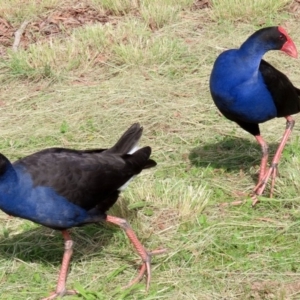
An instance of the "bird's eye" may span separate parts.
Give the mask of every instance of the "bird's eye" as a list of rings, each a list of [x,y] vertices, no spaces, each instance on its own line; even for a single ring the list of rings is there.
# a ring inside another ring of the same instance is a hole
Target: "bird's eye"
[[[279,37],[280,40],[283,40],[284,39],[284,35],[282,34],[280,34]]]

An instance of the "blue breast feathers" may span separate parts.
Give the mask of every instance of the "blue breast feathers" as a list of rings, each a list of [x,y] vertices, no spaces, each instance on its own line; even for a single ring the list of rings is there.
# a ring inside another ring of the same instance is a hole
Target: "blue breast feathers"
[[[277,111],[272,97],[264,82],[262,75],[259,71],[259,63],[262,56],[252,56],[250,60],[242,51],[236,50],[229,50],[222,53],[215,62],[210,79],[210,88],[213,99],[216,105],[225,116],[234,121],[240,121],[252,123],[261,123],[276,117]]]

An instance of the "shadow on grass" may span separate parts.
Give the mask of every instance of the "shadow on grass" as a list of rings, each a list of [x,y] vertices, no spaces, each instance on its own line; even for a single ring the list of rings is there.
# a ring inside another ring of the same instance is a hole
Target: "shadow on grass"
[[[60,231],[55,231],[42,226],[35,228],[10,237],[0,239],[0,257],[3,257],[7,259],[13,259],[15,258],[27,262],[36,262],[48,264],[49,263],[55,265],[60,265],[64,249],[64,245],[63,238]],[[95,225],[90,225],[80,228],[75,228],[70,231],[71,237],[74,241],[74,254],[71,261],[79,260],[81,256],[90,255],[97,236],[100,236],[97,251],[100,255],[102,249],[109,241],[109,237],[112,237],[114,229],[108,229]]]
[[[208,143],[203,146],[197,147],[191,150],[189,157],[191,164],[197,167],[211,167],[215,169],[223,169],[229,172],[237,172],[242,169],[248,172],[252,166],[259,166],[261,158],[261,148],[254,138],[253,143],[247,139],[232,137],[224,137],[221,141],[214,143]],[[274,154],[278,146],[276,142],[269,144],[269,161]]]
[[[13,234],[13,229],[10,229],[11,236],[6,236],[0,237],[0,258],[9,259],[18,259],[27,262],[34,262],[46,264],[51,264],[55,266],[60,266],[64,250],[64,242],[61,231],[47,228],[41,225],[36,227],[32,226],[33,228],[28,230],[24,229],[24,232],[14,235]],[[120,237],[124,236],[124,243],[126,238],[123,234],[123,228],[104,222],[102,223],[91,224],[80,227],[72,228],[69,231],[74,243],[74,250],[71,262],[75,262],[80,260],[84,257],[93,256],[100,256],[103,249],[116,239],[112,237],[119,232],[121,233]],[[126,211],[126,219],[129,222],[136,217],[136,211]],[[120,210],[118,203],[114,206],[114,212]],[[27,223],[22,228],[31,226],[30,221],[23,221]],[[131,254],[132,248],[128,247],[128,254]],[[123,214],[113,214],[124,218]],[[20,231],[20,227],[16,230]],[[7,231],[5,235],[9,235]]]

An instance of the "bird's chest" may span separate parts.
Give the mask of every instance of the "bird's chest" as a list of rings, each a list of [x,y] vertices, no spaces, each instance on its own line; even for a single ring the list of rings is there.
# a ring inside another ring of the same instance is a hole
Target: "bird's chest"
[[[234,121],[239,121],[253,123],[262,123],[277,116],[277,110],[273,99],[265,83],[259,68],[260,57],[248,57],[236,51],[228,51],[220,55],[215,64],[210,79],[210,88],[213,99],[216,105],[223,114],[228,118]]]
[[[253,76],[246,80],[240,83],[232,84],[234,80],[227,86],[220,87],[220,89],[214,93],[213,97],[217,106],[224,115],[229,115],[234,121],[238,120],[251,123],[261,123],[271,119],[277,116],[277,110],[271,95],[259,75],[259,76]]]

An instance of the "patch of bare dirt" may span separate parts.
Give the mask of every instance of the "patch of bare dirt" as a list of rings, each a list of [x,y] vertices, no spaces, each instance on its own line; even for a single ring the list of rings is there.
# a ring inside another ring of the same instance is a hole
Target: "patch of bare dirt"
[[[28,45],[55,36],[64,36],[69,34],[75,28],[90,24],[98,23],[103,24],[109,23],[116,24],[118,19],[109,11],[101,13],[95,9],[88,5],[84,4],[85,5],[61,7],[44,15],[40,16],[35,20],[29,22],[24,31],[21,37],[19,47],[26,49]],[[0,56],[5,55],[5,48],[10,47],[13,45],[15,37],[15,33],[18,29],[11,24],[6,20],[0,16]]]
[[[79,27],[85,25],[99,23],[104,24],[114,20],[113,19],[108,12],[101,14],[93,8],[88,6],[82,7],[68,7],[61,10],[54,11],[48,16],[37,21],[31,23],[28,29],[28,31],[38,32],[44,36],[56,35],[67,31],[71,29]],[[35,40],[32,41],[35,42]]]
[[[12,45],[11,42],[11,40],[14,34],[15,30],[11,24],[7,21],[4,18],[0,17],[0,44],[3,46],[7,46]]]
[[[6,53],[6,48],[11,46],[12,44],[14,33],[15,31],[12,25],[4,19],[5,18],[0,17],[0,57],[4,57]]]
[[[253,282],[251,286],[251,298],[255,300],[279,299],[283,299],[288,300],[297,299],[299,298],[295,298],[296,296],[300,297],[300,281],[297,281],[289,283],[281,283],[276,281],[272,281],[268,280],[268,281]]]
[[[153,222],[152,224],[155,229],[161,230],[165,230],[168,228],[172,227],[176,227],[179,223],[180,215],[178,211],[170,208],[171,209],[165,209],[159,212],[159,214],[154,217],[153,218]]]
[[[192,6],[192,10],[196,10],[208,8],[211,8],[212,6],[211,0],[195,0]]]
[[[288,12],[299,14],[300,12],[300,0],[294,0],[290,5],[288,10],[290,11]]]

